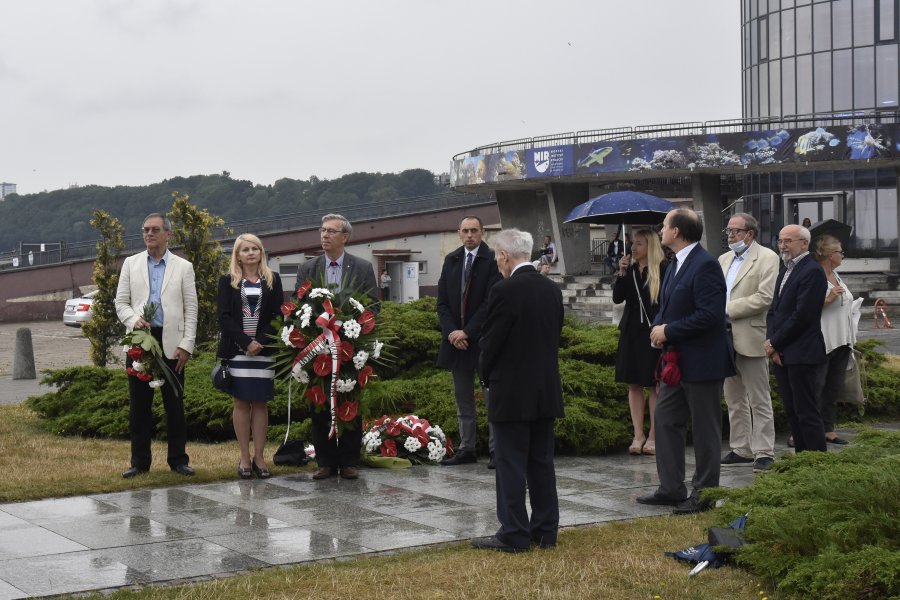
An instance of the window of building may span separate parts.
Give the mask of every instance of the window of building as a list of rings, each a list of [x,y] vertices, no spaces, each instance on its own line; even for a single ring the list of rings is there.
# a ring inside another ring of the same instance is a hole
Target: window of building
[[[781,37],[780,30],[780,13],[776,12],[768,16],[768,42],[769,40],[768,57],[770,60],[780,58],[780,41]]]
[[[802,54],[812,52],[812,6],[799,7],[794,10],[796,10],[796,54]]]
[[[854,108],[859,109],[871,108],[874,104],[874,47],[854,48]]]
[[[768,38],[768,19],[765,17],[761,17],[758,21],[758,37],[759,59],[760,61],[764,61],[768,60],[768,49],[769,45]]]
[[[878,247],[880,251],[894,250],[898,250],[897,206],[898,199],[896,186],[892,188],[879,188],[877,192],[878,214],[877,218],[878,224]]]
[[[836,0],[832,5],[832,44],[834,49],[843,48],[849,48],[852,44],[852,30],[849,25],[851,21],[852,0]]]
[[[797,114],[808,114],[813,112],[813,81],[812,56],[807,54],[802,56],[797,56],[797,88],[796,92],[797,100]]]
[[[856,247],[859,249],[875,249],[878,235],[877,228],[877,216],[876,193],[875,189],[856,189],[854,196],[855,203],[854,210],[855,222],[854,227],[854,231],[856,239]]]
[[[813,17],[814,51],[818,52],[831,49],[831,3],[815,4],[813,10]]]
[[[834,189],[834,179],[832,171],[815,171],[815,191],[828,191]]]
[[[794,0],[782,0],[781,4],[783,9],[785,8],[789,8],[794,6]]]
[[[852,57],[851,50],[834,51],[832,58],[833,88],[833,109],[837,111],[842,110],[850,110],[853,106],[852,73]]]
[[[782,12],[781,35],[781,50],[783,56],[791,56],[795,54],[795,45],[794,41],[795,31],[795,11],[791,9]]]
[[[898,9],[898,0],[878,0],[878,4],[876,5],[875,22],[878,26],[878,42],[887,42],[897,40],[898,36],[898,21],[897,17]]]
[[[795,58],[787,58],[782,61],[782,114],[787,115],[797,115],[795,93]]]
[[[814,171],[805,170],[807,171],[801,171],[797,173],[797,192],[811,192],[815,190],[814,177]]]
[[[759,65],[759,96],[760,106],[759,113],[761,117],[767,117],[774,113],[769,110],[768,71],[768,63],[763,63]]]
[[[854,0],[853,13],[853,45],[857,47],[874,44],[874,20],[873,16],[874,10],[874,0]]]
[[[770,107],[770,114],[778,116],[783,114],[781,107],[781,62],[777,60],[769,62]]]
[[[749,3],[749,18],[752,22],[758,16],[757,7],[757,0],[749,0],[748,5]]]
[[[754,65],[758,63],[759,54],[758,43],[758,38],[759,28],[757,23],[753,22],[749,27],[750,33],[750,64]]]
[[[898,106],[898,67],[898,44],[893,44],[876,46],[876,107],[880,109]]]
[[[832,111],[832,103],[831,99],[832,87],[831,54],[830,51],[813,54],[814,62],[814,110],[818,113]]]
[[[750,70],[750,91],[751,117],[755,118],[759,116],[758,95],[759,88],[758,85],[758,66],[753,66]]]
[[[744,41],[743,48],[743,64],[745,68],[749,68],[750,64],[750,25],[745,25],[743,28]]]

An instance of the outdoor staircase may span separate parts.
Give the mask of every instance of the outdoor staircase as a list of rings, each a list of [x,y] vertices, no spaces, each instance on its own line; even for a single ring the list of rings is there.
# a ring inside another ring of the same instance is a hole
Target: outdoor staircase
[[[549,277],[558,284],[561,290],[566,314],[574,316],[583,322],[608,324],[612,322],[613,309],[612,290],[613,276],[589,275],[567,276],[555,275],[551,273]]]

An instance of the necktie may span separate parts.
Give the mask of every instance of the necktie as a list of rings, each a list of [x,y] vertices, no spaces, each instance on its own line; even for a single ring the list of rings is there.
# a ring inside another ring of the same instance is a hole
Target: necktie
[[[467,283],[471,275],[471,272],[473,260],[473,253],[467,253],[467,255],[464,272],[464,278]]]
[[[469,289],[473,259],[473,253],[467,253],[466,262],[464,268],[464,274],[463,291],[461,301],[461,312],[460,310],[462,324],[465,324],[467,303],[467,297]]]
[[[333,261],[330,263],[330,267],[337,267],[339,266],[337,262]]]
[[[336,286],[340,286],[341,279],[339,269],[339,264],[335,261],[331,261],[329,264],[328,278],[328,283]]]

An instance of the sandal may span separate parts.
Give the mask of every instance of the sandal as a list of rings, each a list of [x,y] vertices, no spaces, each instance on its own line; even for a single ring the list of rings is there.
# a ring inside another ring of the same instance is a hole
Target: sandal
[[[643,446],[642,450],[642,454],[651,456],[656,454],[655,449],[655,441],[651,440],[647,440]]]
[[[252,472],[255,473],[258,478],[262,479],[266,479],[270,478],[272,474],[267,468],[263,467],[258,467],[255,462],[255,460],[252,460],[251,463]]]
[[[642,453],[642,449],[645,444],[645,440],[638,441],[635,437],[629,447],[629,455],[639,455]]]
[[[237,469],[237,474],[240,479],[253,479],[253,470],[249,467],[242,467],[239,462]]]

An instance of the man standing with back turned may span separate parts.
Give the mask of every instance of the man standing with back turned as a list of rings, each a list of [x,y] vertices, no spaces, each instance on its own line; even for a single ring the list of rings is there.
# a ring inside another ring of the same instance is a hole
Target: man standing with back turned
[[[486,314],[488,294],[491,288],[501,277],[494,259],[494,253],[482,240],[484,233],[482,222],[477,216],[463,217],[459,227],[459,236],[464,245],[447,255],[439,278],[437,308],[442,334],[437,365],[451,370],[459,424],[460,443],[454,455],[442,461],[442,465],[456,465],[476,462],[476,430],[475,379],[479,354],[479,340]],[[494,465],[489,461],[489,469]]]
[[[118,318],[129,329],[149,329],[161,346],[168,367],[173,371],[181,389],[175,389],[167,382],[160,388],[167,419],[168,456],[167,461],[172,470],[184,476],[194,476],[186,450],[186,427],[183,398],[184,368],[194,348],[196,333],[198,307],[193,266],[190,262],[171,253],[167,246],[172,234],[172,226],[169,219],[158,213],[153,213],[145,218],[142,229],[144,242],[147,250],[126,259],[121,270],[115,301]],[[152,404],[154,391],[148,383],[129,376],[131,452],[131,467],[123,473],[123,478],[130,478],[150,470],[151,462],[151,438],[153,426]],[[144,306],[153,303],[157,309],[149,323],[144,318]],[[129,368],[133,362],[130,356],[125,363]]]
[[[317,281],[322,278],[329,288],[339,291],[345,286],[368,295],[373,303],[378,302],[375,272],[370,262],[346,252],[345,246],[352,233],[352,226],[346,218],[338,214],[325,214],[320,229],[321,246],[325,255],[306,261],[298,270],[295,294],[305,280]],[[362,418],[359,414],[354,421],[353,429],[346,428],[339,438],[328,439],[331,423],[331,415],[329,410],[311,411],[312,434],[316,455],[317,469],[311,477],[318,481],[338,474],[345,479],[357,479],[359,474],[360,449],[362,437]]]
[[[509,552],[525,552],[534,544],[546,549],[556,545],[559,523],[559,509],[554,466],[554,422],[564,414],[558,355],[563,319],[562,295],[556,284],[536,271],[529,261],[533,242],[532,234],[508,228],[493,237],[497,265],[504,279],[492,288],[482,339],[480,364],[485,385],[489,390],[488,415],[495,441],[497,516],[501,526],[493,537],[473,540],[472,545],[477,548]],[[530,520],[526,508],[526,485],[532,510]]]
[[[774,461],[775,429],[769,382],[768,361],[763,345],[766,332],[766,314],[772,301],[779,264],[778,256],[772,251],[756,242],[759,231],[758,220],[746,213],[736,213],[729,221],[725,230],[731,250],[721,255],[719,261],[726,279],[727,294],[726,312],[734,345],[737,374],[725,380],[724,389],[729,415],[731,451],[722,458],[721,465],[752,464],[755,472],[767,471]]]
[[[654,345],[679,354],[680,381],[661,382],[655,413],[656,437],[656,463],[660,485],[655,493],[637,498],[638,503],[674,506],[673,514],[697,513],[709,507],[700,498],[701,489],[719,486],[721,438],[721,399],[724,379],[735,374],[731,343],[727,339],[725,316],[726,282],[718,262],[699,243],[704,227],[697,213],[687,208],[675,208],[667,214],[661,231],[663,244],[675,253],[675,261],[669,266],[662,284],[660,307],[651,329],[650,340]],[[696,469],[692,480],[693,490],[689,497],[684,483],[686,431],[688,418],[692,424]]]

